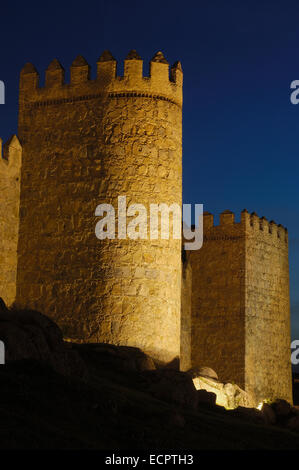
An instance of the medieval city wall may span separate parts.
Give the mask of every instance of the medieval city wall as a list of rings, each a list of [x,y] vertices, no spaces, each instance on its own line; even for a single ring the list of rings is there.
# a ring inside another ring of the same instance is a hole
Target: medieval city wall
[[[149,239],[150,218],[145,239],[118,238],[118,196],[126,196],[126,205],[141,204],[148,210],[152,203],[182,204],[182,71],[179,63],[174,64],[169,73],[169,66],[161,51],[150,62],[150,77],[143,76],[143,60],[132,50],[125,60],[123,77],[117,76],[117,63],[106,50],[97,62],[97,79],[90,80],[90,66],[81,55],[71,65],[70,83],[64,82],[64,69],[57,60],[52,61],[45,74],[45,86],[39,87],[39,75],[32,64],[27,64],[21,72],[19,106],[19,139],[14,135],[0,153],[0,186],[2,203],[0,207],[0,295],[8,305],[36,309],[53,318],[63,330],[65,338],[80,342],[102,342],[139,347],[159,362],[177,364],[179,356],[181,370],[206,366],[215,370],[221,382],[233,382],[249,392],[255,402],[279,397],[292,401],[291,383],[288,239],[286,228],[243,210],[240,222],[236,222],[233,212],[223,211],[217,227],[210,213],[204,213],[204,239],[202,249],[181,253],[181,239],[167,239]],[[98,240],[94,229],[99,219],[94,212],[100,203],[112,204],[116,212],[116,239]],[[136,213],[127,217],[128,224],[135,217]]]

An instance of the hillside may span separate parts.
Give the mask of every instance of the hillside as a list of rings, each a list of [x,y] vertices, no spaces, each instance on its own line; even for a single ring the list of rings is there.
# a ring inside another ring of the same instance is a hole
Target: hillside
[[[9,311],[2,306],[0,313],[0,337],[6,344],[7,364],[0,366],[0,449],[143,449],[290,449],[299,448],[299,435],[277,426],[266,425],[255,410],[248,412],[244,409],[229,411],[215,405],[198,401],[198,392],[194,389],[191,377],[186,374],[169,369],[155,370],[152,361],[137,349],[97,344],[87,344],[77,345],[63,342],[59,328],[49,319],[36,312],[23,312]]]

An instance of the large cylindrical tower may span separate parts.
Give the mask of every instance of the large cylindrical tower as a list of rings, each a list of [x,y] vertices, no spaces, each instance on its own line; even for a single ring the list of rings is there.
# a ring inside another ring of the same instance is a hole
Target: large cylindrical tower
[[[139,239],[119,238],[100,240],[95,235],[96,218],[95,209],[101,203],[112,204],[117,214],[119,196],[126,196],[126,204],[143,204],[149,213],[149,205],[155,203],[182,204],[182,71],[179,62],[172,66],[169,78],[169,66],[162,53],[156,53],[150,64],[150,77],[143,77],[143,62],[135,51],[130,52],[124,63],[124,76],[116,76],[116,61],[107,50],[99,59],[96,80],[90,80],[89,66],[81,55],[72,63],[70,84],[64,84],[64,70],[56,59],[47,68],[44,88],[39,86],[38,73],[30,63],[21,71],[20,90],[19,135],[23,148],[23,161],[21,183],[19,255],[17,282],[17,305],[37,309],[53,318],[62,328],[65,336],[77,341],[105,342],[139,347],[161,362],[169,362],[178,357],[180,348],[181,242],[170,235],[170,239],[149,239]]]

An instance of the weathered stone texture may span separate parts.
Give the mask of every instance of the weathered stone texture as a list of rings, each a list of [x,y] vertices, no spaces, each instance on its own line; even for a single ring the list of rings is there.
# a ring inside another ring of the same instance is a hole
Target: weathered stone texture
[[[26,69],[21,73],[19,131],[23,147],[20,235],[17,292],[17,306],[36,309],[52,317],[62,329],[65,336],[80,341],[98,341],[139,347],[157,359],[169,362],[180,355],[181,247],[180,240],[118,240],[98,240],[95,235],[95,208],[102,203],[111,203],[117,211],[117,196],[127,196],[127,204],[142,203],[148,210],[150,203],[181,203],[182,183],[182,85],[181,72],[177,67],[172,70],[173,82],[169,80],[167,63],[151,62],[151,78],[142,77],[142,60],[129,57],[125,62],[124,77],[115,77],[115,60],[105,56],[98,61],[98,80],[88,80],[89,67],[82,57],[77,58],[71,68],[71,84],[61,85],[63,70],[56,61],[46,71],[46,88],[37,88],[38,76],[34,69]]]
[[[201,249],[189,252],[192,268],[192,324],[191,343],[192,367],[207,366],[215,370],[222,382],[229,382],[233,380],[244,388],[244,357],[245,353],[244,332],[245,323],[243,302],[245,286],[245,254],[244,233],[240,224],[223,223],[218,226],[213,226],[213,216],[209,214],[204,214],[204,241]]]
[[[254,406],[253,397],[240,388],[238,385],[229,383],[222,383],[217,380],[211,378],[200,376],[193,377],[193,382],[196,389],[202,391],[204,390],[208,392],[216,394],[216,404],[224,407],[227,409],[232,409],[236,408],[240,406],[249,407]]]
[[[20,180],[20,172],[22,156],[22,150],[18,138],[14,135],[4,146],[2,155],[2,142],[0,138],[0,192],[1,196],[0,213],[0,225],[1,229],[0,238],[0,295],[9,306],[15,301],[16,295],[17,256],[19,221]]]
[[[221,381],[236,383],[253,397],[255,402],[279,397],[292,401],[290,350],[289,276],[287,234],[284,228],[243,211],[240,223],[235,223],[233,214],[226,210],[220,217],[220,225],[214,227],[212,215],[206,213],[204,217],[204,241],[202,249],[191,253],[192,275],[192,331],[191,335],[192,367],[206,365],[216,370]]]
[[[255,394],[257,401],[264,399],[282,398],[292,402],[292,387],[290,353],[290,320],[289,287],[288,242],[287,232],[284,228],[254,215],[250,218],[246,213],[246,264],[245,329],[246,333],[245,368],[245,389]]]
[[[185,371],[191,368],[191,337],[192,315],[192,270],[190,260],[189,252],[183,250],[182,271],[181,300],[181,327],[180,350],[180,370]]]

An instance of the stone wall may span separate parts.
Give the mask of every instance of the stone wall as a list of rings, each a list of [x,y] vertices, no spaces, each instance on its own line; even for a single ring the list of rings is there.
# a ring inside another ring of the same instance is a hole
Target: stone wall
[[[22,171],[21,209],[17,301],[18,306],[35,308],[52,317],[62,329],[65,336],[76,341],[98,341],[139,347],[158,360],[169,362],[179,357],[180,347],[181,261],[181,240],[132,240],[126,239],[98,240],[95,235],[96,218],[95,209],[100,203],[110,203],[117,209],[117,196],[127,196],[127,205],[140,202],[148,209],[150,203],[182,203],[182,71],[179,63],[174,65],[169,80],[169,67],[162,53],[157,53],[150,63],[150,77],[142,77],[143,62],[133,50],[125,61],[123,77],[116,77],[116,62],[107,51],[98,60],[98,75],[96,80],[89,80],[89,66],[80,55],[71,66],[71,84],[64,84],[64,70],[55,59],[47,69],[45,87],[38,88],[39,77],[34,67],[29,63],[22,69],[20,84],[19,134],[24,148],[24,160]]]
[[[180,370],[185,371],[189,370],[191,367],[191,337],[192,315],[192,270],[190,260],[190,252],[186,251],[185,252],[183,248],[182,253],[182,272],[181,303],[181,323],[180,366]]]
[[[251,217],[246,213],[246,288],[245,307],[246,315],[245,320],[246,324],[245,385],[246,390],[255,395],[256,401],[260,402],[264,399],[282,398],[292,402],[292,386],[290,356],[290,320],[289,287],[288,240],[287,232],[282,226],[278,226],[273,222],[269,223],[265,218],[260,219],[254,213]]]
[[[292,401],[290,350],[289,274],[287,233],[284,228],[243,210],[239,224],[235,222],[233,213],[226,211],[220,215],[220,225],[214,226],[212,214],[204,213],[204,243],[200,250],[191,252],[192,276],[192,331],[191,335],[192,367],[208,366],[215,370],[222,382],[234,382],[251,395],[256,403],[265,399],[282,398]]]
[[[19,221],[20,181],[20,172],[22,157],[22,150],[18,137],[14,136],[5,144],[2,153],[2,142],[0,138],[0,192],[1,196],[0,213],[0,226],[1,230],[0,237],[0,297],[2,297],[7,305],[11,305],[15,301],[16,295],[17,256]]]
[[[245,320],[244,315],[245,261],[244,257],[245,249],[245,243],[244,232],[241,225],[232,223],[233,213],[222,214],[220,225],[214,227],[212,214],[204,213],[204,237],[202,249],[190,252],[192,271],[192,327],[191,340],[192,368],[203,366],[210,367],[216,371],[221,382],[236,382],[242,389],[244,385],[244,355],[245,351],[244,334]]]

